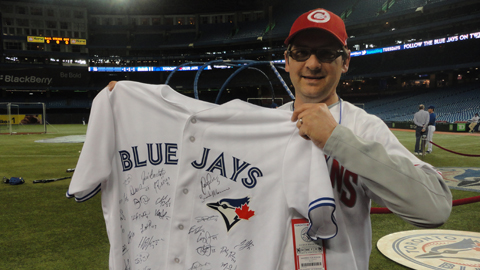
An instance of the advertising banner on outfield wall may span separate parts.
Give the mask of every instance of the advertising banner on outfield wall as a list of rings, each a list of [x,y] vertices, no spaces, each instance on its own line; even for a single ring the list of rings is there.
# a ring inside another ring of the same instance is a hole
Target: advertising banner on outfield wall
[[[22,114],[14,114],[10,115],[10,119],[9,120],[9,115],[1,115],[0,113],[0,125],[6,125],[10,122],[12,125],[25,124],[42,124],[42,115],[40,114],[32,114],[28,115]]]
[[[43,89],[53,87],[83,87],[88,85],[88,72],[86,68],[50,68],[40,67],[38,68],[18,68],[0,69],[0,86],[6,87],[33,88],[41,88]]]

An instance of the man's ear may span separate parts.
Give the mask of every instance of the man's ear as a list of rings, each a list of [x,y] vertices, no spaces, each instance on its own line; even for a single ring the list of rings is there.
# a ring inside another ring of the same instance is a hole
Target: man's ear
[[[285,71],[288,72],[289,72],[289,57],[287,51],[284,52],[285,64]]]
[[[350,62],[351,59],[350,54],[351,51],[347,49],[347,56],[344,60],[343,58],[342,73],[346,73],[348,71]]]

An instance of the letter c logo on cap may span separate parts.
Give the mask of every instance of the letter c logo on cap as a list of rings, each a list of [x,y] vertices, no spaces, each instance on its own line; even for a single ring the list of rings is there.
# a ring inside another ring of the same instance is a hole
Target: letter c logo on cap
[[[316,10],[309,14],[307,18],[311,21],[317,23],[325,23],[329,21],[330,19],[330,15],[327,11],[323,10]]]

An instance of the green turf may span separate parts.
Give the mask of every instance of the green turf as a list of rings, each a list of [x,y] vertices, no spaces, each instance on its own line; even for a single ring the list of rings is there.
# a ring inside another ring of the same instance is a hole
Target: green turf
[[[75,167],[83,143],[53,144],[35,142],[35,140],[81,134],[85,134],[86,126],[80,125],[55,125],[48,128],[48,134],[22,135],[0,135],[0,177],[22,176],[26,181],[24,185],[16,186],[0,184],[0,269],[108,269],[108,258],[109,246],[102,213],[99,195],[84,203],[78,203],[64,196],[70,182],[70,179],[44,184],[33,184],[32,180],[48,178],[57,178],[72,175],[65,170]],[[417,229],[391,214],[372,214],[373,239],[374,247],[372,251],[370,269],[408,269],[389,260],[377,250],[375,244],[379,238],[391,233],[399,231]],[[455,206],[449,221],[439,228],[480,232],[480,218],[479,203]],[[479,137],[453,135],[435,134],[434,141],[441,146],[461,153],[480,154]],[[434,147],[434,152],[423,159],[437,167],[480,167],[480,158],[458,156]],[[395,135],[409,150],[413,151],[415,137],[413,132],[394,131]],[[466,198],[480,195],[480,193],[453,190],[454,199]]]
[[[434,143],[444,148],[460,153],[467,154],[480,155],[480,138],[476,136],[448,134],[439,134],[435,133],[433,140]],[[425,156],[423,160],[437,167],[480,167],[480,158],[463,156],[448,152],[433,145],[433,153]],[[415,140],[414,132],[398,131],[392,131],[403,145],[413,152],[414,152]]]
[[[371,216],[373,236],[372,238],[373,247],[371,256],[369,269],[411,269],[395,263],[381,254],[376,247],[376,243],[381,237],[395,232],[409,230],[415,230],[419,228],[406,223],[398,217],[392,214],[374,214]],[[466,205],[455,206],[448,221],[437,229],[445,229],[469,231],[480,232],[480,213],[478,209],[480,202]],[[433,142],[444,148],[460,153],[471,154],[480,154],[480,150],[479,137],[473,136],[464,136],[456,134],[434,134]],[[467,157],[454,154],[433,146],[433,153],[425,156],[423,160],[437,167],[480,167],[480,158],[476,157]],[[414,152],[415,138],[414,132],[400,131],[392,131],[395,135],[406,148]],[[458,199],[476,196],[480,196],[480,193],[456,190],[452,190],[453,200]]]
[[[35,143],[36,140],[86,133],[86,126],[80,125],[56,125],[48,128],[48,134],[24,135],[0,135],[0,177],[23,177],[27,182],[21,186],[0,185],[1,202],[0,207],[0,269],[108,269],[108,255],[109,247],[100,202],[100,195],[84,203],[79,203],[66,198],[65,194],[71,179],[42,184],[33,184],[31,180],[51,178],[57,178],[73,175],[66,172],[66,168],[75,168],[83,143],[62,143],[58,144],[42,143]]]

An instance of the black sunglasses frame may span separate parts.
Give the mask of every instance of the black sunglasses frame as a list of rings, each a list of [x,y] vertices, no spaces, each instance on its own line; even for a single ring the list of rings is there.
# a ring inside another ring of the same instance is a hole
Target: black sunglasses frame
[[[287,50],[287,55],[297,62],[303,62],[309,59],[313,53],[315,55],[319,62],[324,63],[330,63],[332,62],[340,56],[346,55],[345,54],[345,50],[341,49],[336,50],[320,49],[313,49],[305,48],[297,49],[293,49],[289,46]],[[293,57],[292,51],[296,51],[294,50],[303,50],[308,52],[310,54],[303,60],[295,59],[295,57]],[[334,58],[330,59],[326,59],[323,57],[319,57],[318,52],[324,52],[326,51],[333,52]]]

